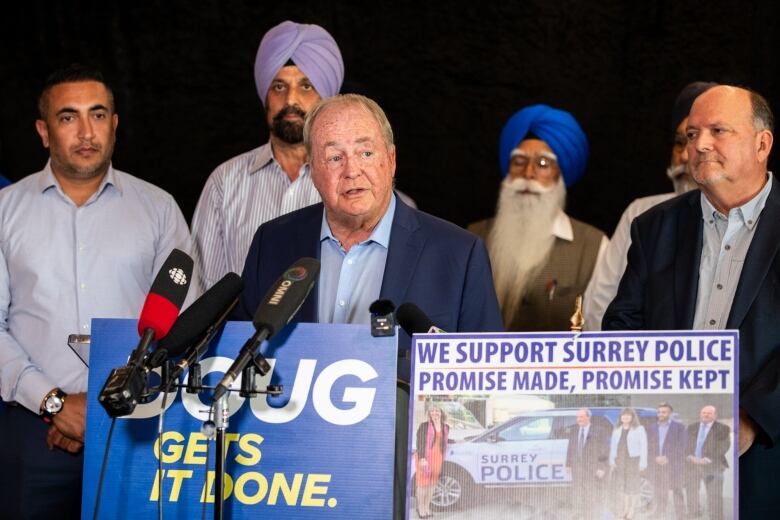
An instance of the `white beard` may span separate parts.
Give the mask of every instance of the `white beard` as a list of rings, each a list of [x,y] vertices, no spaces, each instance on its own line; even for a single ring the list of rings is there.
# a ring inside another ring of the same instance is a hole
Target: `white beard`
[[[687,165],[683,164],[680,164],[676,166],[669,166],[667,169],[667,175],[673,183],[675,194],[679,195],[694,189],[698,189],[697,185],[690,175],[686,175]]]
[[[508,326],[527,291],[541,269],[546,263],[555,240],[552,229],[555,216],[565,205],[566,188],[561,176],[555,186],[545,188],[536,181],[520,178],[510,181],[508,176],[502,183],[496,217],[487,241],[491,261],[495,287],[505,324]],[[525,189],[535,194],[522,194]]]

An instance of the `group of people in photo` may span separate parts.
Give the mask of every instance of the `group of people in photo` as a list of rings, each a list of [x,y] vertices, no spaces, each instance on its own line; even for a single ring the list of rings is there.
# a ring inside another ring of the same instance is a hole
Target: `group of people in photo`
[[[119,118],[111,86],[97,69],[75,64],[51,73],[40,92],[36,130],[50,157],[42,169],[0,190],[0,396],[7,406],[0,413],[0,467],[17,469],[0,471],[0,503],[10,518],[80,518],[88,367],[64,345],[69,334],[90,334],[92,317],[137,318],[156,273],[174,247],[192,254],[197,269],[191,301],[230,272],[242,273],[245,288],[231,319],[251,320],[264,294],[286,268],[302,256],[321,260],[318,283],[293,319],[298,322],[370,324],[369,306],[373,301],[413,302],[447,332],[565,331],[578,295],[583,295],[586,330],[740,330],[740,413],[732,428],[757,444],[740,460],[743,514],[760,515],[774,507],[775,485],[763,476],[780,464],[775,442],[780,440],[780,393],[772,363],[780,354],[777,294],[780,192],[767,165],[773,141],[774,117],[766,99],[750,88],[700,81],[684,85],[670,111],[668,176],[674,192],[633,201],[612,237],[566,214],[567,190],[586,174],[591,145],[574,113],[544,104],[512,108],[498,141],[501,183],[494,216],[463,228],[417,209],[408,196],[395,190],[397,155],[393,129],[381,106],[366,96],[341,92],[345,66],[338,44],[323,26],[285,21],[264,34],[254,62],[255,82],[270,132],[268,142],[221,163],[208,177],[189,227],[174,197],[150,183],[115,168],[112,160]],[[584,518],[600,518],[607,486],[617,498],[613,507],[620,518],[637,518],[643,474],[653,485],[655,511],[663,518],[671,500],[675,517],[707,515],[711,519],[725,518],[723,491],[732,433],[711,404],[700,409],[699,420],[686,426],[675,420],[672,405],[663,402],[652,425],[643,425],[634,409],[624,409],[612,431],[601,431],[586,407],[579,411],[568,447],[567,463],[572,479],[573,502]],[[430,503],[444,463],[449,432],[445,411],[433,406],[416,432],[417,518],[434,515]],[[402,383],[397,391],[393,518],[405,517],[409,393]],[[409,384],[411,338],[400,330],[397,376]]]

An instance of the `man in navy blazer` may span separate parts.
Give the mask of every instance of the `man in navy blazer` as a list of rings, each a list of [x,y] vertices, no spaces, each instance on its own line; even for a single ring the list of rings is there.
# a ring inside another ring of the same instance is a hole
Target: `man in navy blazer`
[[[780,468],[780,448],[774,446],[780,439],[780,391],[777,372],[766,365],[780,350],[780,191],[772,174],[767,171],[767,161],[772,147],[774,118],[767,102],[758,93],[735,87],[717,86],[698,96],[691,109],[687,129],[689,167],[701,192],[692,191],[653,208],[635,219],[631,228],[632,244],[628,254],[628,263],[617,294],[603,318],[603,330],[739,329],[740,444],[755,437],[756,442],[741,458],[739,466],[740,515],[746,518],[772,517],[776,512],[777,483],[768,477]]]
[[[251,319],[263,296],[276,279],[298,258],[308,256],[321,259],[321,273],[317,286],[292,320],[297,322],[352,323],[370,323],[369,305],[376,299],[388,299],[395,303],[413,302],[439,327],[450,332],[503,331],[487,250],[479,238],[452,224],[409,207],[395,196],[392,190],[396,164],[392,130],[381,108],[371,99],[348,93],[324,100],[308,113],[304,127],[304,143],[310,162],[313,182],[324,202],[285,215],[261,225],[253,239],[243,273],[245,288],[236,312],[237,319]],[[404,518],[404,510],[408,412],[408,393],[399,389],[396,416],[396,457],[394,518]],[[409,335],[403,334],[399,339],[399,379],[409,381]]]
[[[724,472],[729,466],[726,454],[731,447],[730,428],[726,425],[717,421],[717,409],[710,404],[702,408],[700,412],[700,421],[689,425],[687,431],[685,480],[689,516],[694,517],[701,516],[700,491],[702,482],[706,491],[709,518],[713,520],[720,520],[731,515],[724,515],[723,506],[723,496]]]
[[[676,519],[685,518],[684,477],[684,461],[686,453],[687,437],[685,428],[683,424],[672,419],[673,407],[665,402],[658,405],[657,410],[657,421],[653,423],[647,428],[648,446],[648,465],[649,475],[654,487],[655,517],[665,518],[669,491],[672,491]]]

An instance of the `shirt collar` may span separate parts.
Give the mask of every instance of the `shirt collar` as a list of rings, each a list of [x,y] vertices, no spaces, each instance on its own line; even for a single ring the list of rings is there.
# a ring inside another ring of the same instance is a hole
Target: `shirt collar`
[[[274,156],[272,146],[269,140],[266,146],[261,146],[255,155],[250,166],[249,175],[253,175],[266,167],[269,163],[273,162],[277,166],[280,171],[284,173],[284,171]],[[308,163],[304,163],[299,171],[299,177],[309,175],[310,168]]]
[[[751,230],[754,228],[767,200],[773,181],[773,177],[769,171],[767,181],[761,191],[746,203],[739,207],[732,209],[730,213],[736,215],[740,220],[744,226]],[[728,220],[728,216],[725,216],[716,209],[703,193],[700,197],[702,212],[702,218],[707,222],[718,218]]]
[[[58,181],[51,168],[51,160],[49,159],[43,171],[38,184],[40,192],[42,193],[51,188],[55,189],[64,196],[65,196]],[[103,178],[96,192],[87,203],[91,202],[101,195],[107,186],[113,186],[121,196],[123,192],[120,179],[115,173],[112,164],[110,164],[107,173]]]
[[[553,235],[564,240],[572,241],[574,237],[570,218],[565,213],[562,209],[559,209],[553,222],[552,231]]]
[[[389,247],[389,243],[396,206],[396,195],[393,193],[386,212],[375,227],[368,239],[360,243],[363,244],[374,242],[382,246],[386,249]],[[333,235],[326,218],[325,211],[323,211],[320,236],[320,242],[329,239],[337,243],[340,243]]]

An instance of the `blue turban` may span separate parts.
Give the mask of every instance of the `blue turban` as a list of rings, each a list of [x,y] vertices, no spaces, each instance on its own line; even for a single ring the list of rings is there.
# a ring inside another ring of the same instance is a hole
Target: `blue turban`
[[[560,169],[567,187],[572,185],[583,175],[587,162],[589,147],[587,139],[582,129],[570,113],[541,104],[526,107],[513,115],[507,122],[501,132],[499,148],[499,159],[503,176],[508,175],[510,154],[527,136],[536,137],[545,142],[557,156]]]
[[[300,24],[290,21],[285,21],[269,30],[262,39],[255,60],[254,73],[257,90],[262,103],[265,104],[268,91],[273,79],[281,68],[290,60],[309,78],[320,97],[324,99],[338,94],[344,77],[344,65],[340,51],[335,41],[327,31],[318,25],[310,24]]]

